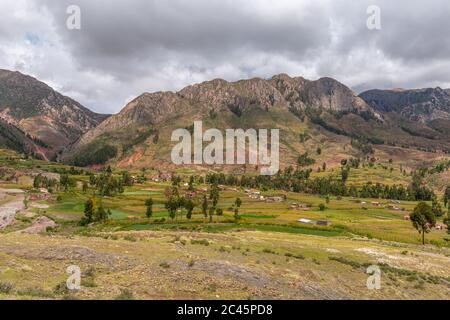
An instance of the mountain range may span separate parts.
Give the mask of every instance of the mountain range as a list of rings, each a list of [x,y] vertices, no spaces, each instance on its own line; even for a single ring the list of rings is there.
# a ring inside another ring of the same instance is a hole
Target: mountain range
[[[281,74],[268,79],[257,78],[233,82],[217,79],[189,86],[177,92],[144,93],[129,103],[118,113],[112,116],[96,114],[75,101],[58,93],[40,81],[20,73],[0,70],[0,145],[48,159],[53,158],[79,166],[112,164],[121,167],[144,168],[153,167],[170,169],[171,134],[174,129],[181,128],[192,129],[193,121],[202,120],[205,127],[222,129],[233,128],[281,128],[280,149],[282,166],[295,164],[297,157],[305,152],[314,153],[317,163],[338,164],[341,158],[373,156],[415,161],[425,161],[450,153],[450,90],[435,88],[412,90],[369,90],[358,95],[343,84],[331,78],[323,78],[313,81]]]
[[[95,113],[86,108],[76,101],[57,92],[44,83],[32,77],[16,72],[5,70],[0,70],[0,125],[1,129],[0,142],[19,151],[30,153],[45,159],[53,158],[62,151],[64,147],[78,139],[84,133],[100,124],[108,116]]]

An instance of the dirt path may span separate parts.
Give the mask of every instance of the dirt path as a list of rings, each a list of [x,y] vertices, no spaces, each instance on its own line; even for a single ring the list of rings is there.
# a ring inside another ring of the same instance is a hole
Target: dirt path
[[[7,203],[0,206],[0,230],[5,228],[14,221],[15,216],[17,212],[24,209],[24,194],[19,192],[19,190],[14,190],[0,189],[0,195],[1,193],[0,199],[4,195],[9,194],[13,194],[13,200]]]

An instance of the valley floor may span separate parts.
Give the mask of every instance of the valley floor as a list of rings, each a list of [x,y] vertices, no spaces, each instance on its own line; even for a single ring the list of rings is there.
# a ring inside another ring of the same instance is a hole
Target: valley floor
[[[112,212],[107,222],[80,226],[87,200],[92,196],[93,190],[83,191],[79,183],[67,191],[60,189],[52,193],[45,189],[33,188],[32,170],[37,164],[18,161],[15,165],[27,173],[16,179],[4,180],[0,185],[0,299],[285,299],[450,299],[450,249],[447,230],[435,228],[426,237],[426,246],[420,244],[420,236],[407,218],[418,202],[346,197],[328,197],[290,192],[250,190],[225,186],[220,193],[219,205],[224,215],[213,217],[213,223],[204,217],[198,205],[189,221],[181,210],[175,219],[170,219],[164,204],[170,183],[149,181],[124,188],[123,193],[101,199],[102,204]],[[369,174],[385,173],[380,179],[396,179],[395,173],[377,168],[354,170],[351,177],[356,182]],[[81,289],[73,291],[67,289],[66,282],[72,276],[66,272],[71,265],[81,269]],[[374,266],[381,271],[380,289],[368,289],[368,268]],[[154,201],[153,217],[145,217],[145,201],[151,197]],[[233,204],[238,197],[242,200],[238,221],[234,219]],[[206,194],[207,185],[197,184],[198,198]],[[78,182],[88,181],[86,176],[77,176]],[[329,224],[317,225],[319,221]]]
[[[251,231],[229,232],[219,234],[175,231],[135,231],[131,232],[101,233],[87,237],[32,235],[13,233],[0,235],[0,291],[5,282],[13,285],[8,293],[0,293],[0,299],[114,299],[124,294],[126,298],[147,299],[448,299],[450,295],[450,253],[449,249],[357,239],[335,238],[331,239],[317,236]],[[82,272],[81,291],[69,292],[64,288],[68,275],[65,271],[69,265],[78,265]],[[369,265],[378,265],[382,270],[380,290],[369,290],[366,285],[369,275],[365,272]]]

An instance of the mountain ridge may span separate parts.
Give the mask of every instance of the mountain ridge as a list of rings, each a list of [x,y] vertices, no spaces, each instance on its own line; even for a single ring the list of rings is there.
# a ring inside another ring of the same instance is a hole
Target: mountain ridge
[[[41,81],[16,71],[0,70],[0,143],[45,159],[57,158],[64,162],[79,165],[102,165],[108,163],[120,166],[146,166],[155,164],[170,167],[170,134],[176,128],[191,128],[194,121],[203,120],[206,128],[280,128],[284,134],[281,142],[285,165],[295,165],[297,156],[320,147],[333,154],[333,159],[319,159],[339,163],[338,157],[355,156],[364,156],[360,150],[371,150],[363,145],[372,145],[373,152],[393,153],[385,148],[391,147],[411,148],[427,152],[450,152],[450,90],[438,88],[381,90],[375,89],[366,91],[358,95],[344,84],[330,77],[324,77],[314,80],[279,74],[266,79],[260,78],[245,79],[232,82],[221,79],[215,79],[187,86],[178,91],[145,92],[132,100],[118,113],[110,116],[94,113],[69,97],[63,96]]]
[[[400,91],[396,90],[383,90],[375,89],[366,91],[358,95],[364,100],[374,109],[383,112],[395,112],[400,113],[411,120],[424,123],[438,119],[445,119],[450,120],[450,90],[445,90],[438,87],[434,88],[410,89]]]
[[[224,128],[267,128],[282,127],[286,133],[285,139],[282,143],[282,149],[288,153],[285,164],[295,164],[295,158],[302,153],[315,147],[302,145],[297,141],[299,135],[312,133],[316,135],[314,142],[322,145],[327,143],[322,141],[335,141],[337,150],[336,157],[347,155],[358,156],[359,151],[349,145],[355,139],[364,144],[411,147],[426,151],[450,151],[449,133],[424,124],[418,124],[407,117],[372,106],[349,88],[335,79],[326,77],[311,81],[301,77],[291,77],[285,74],[279,74],[268,79],[256,78],[231,82],[221,79],[216,79],[188,86],[176,92],[145,93],[132,100],[118,113],[112,116],[95,128],[90,130],[71,146],[63,156],[64,161],[77,164],[76,155],[108,146],[107,150],[115,149],[113,157],[106,159],[118,165],[131,166],[147,166],[153,163],[165,165],[170,161],[170,133],[177,128],[189,128],[195,120],[204,120],[205,127]]]
[[[51,87],[35,78],[21,73],[17,71],[11,71],[0,68],[0,118],[4,121],[18,128],[29,135],[41,141],[46,145],[44,152],[46,156],[51,157],[58,153],[67,145],[78,139],[83,133],[96,126],[110,115],[102,115],[91,111],[76,101],[55,91]]]

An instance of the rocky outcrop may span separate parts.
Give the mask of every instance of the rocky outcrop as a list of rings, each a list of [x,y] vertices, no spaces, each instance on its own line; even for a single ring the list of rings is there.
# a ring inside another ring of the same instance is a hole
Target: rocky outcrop
[[[360,97],[364,100],[374,109],[380,112],[389,113],[397,113],[410,120],[418,122],[424,123],[440,119],[450,120],[450,94],[448,90],[444,90],[439,88],[432,88],[412,90],[372,90],[361,93]]]

